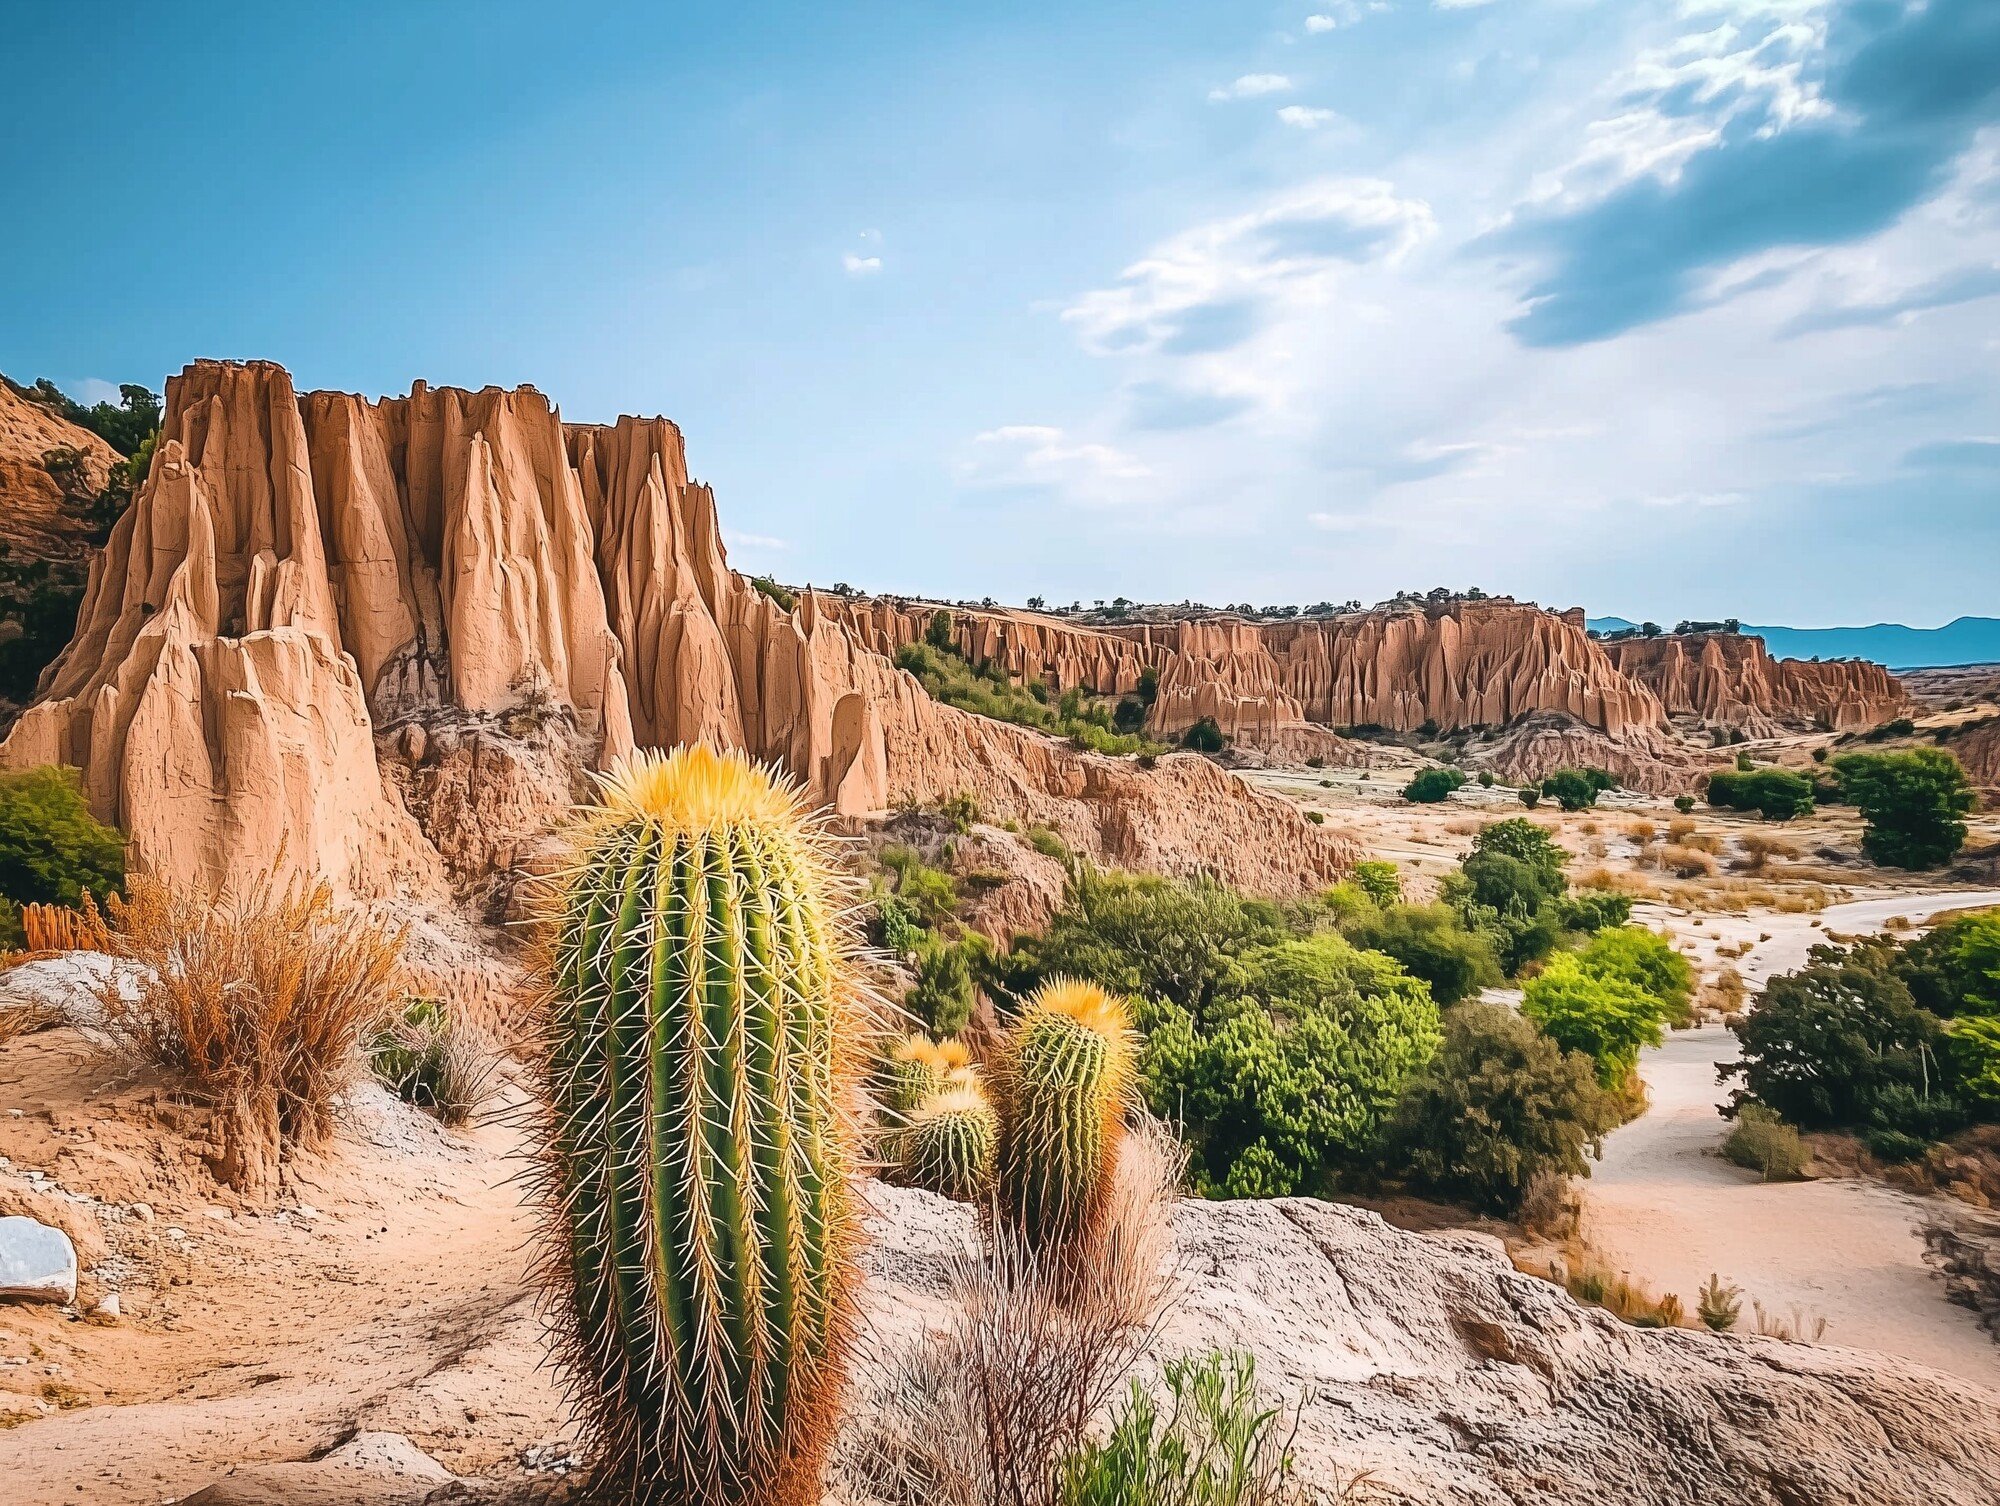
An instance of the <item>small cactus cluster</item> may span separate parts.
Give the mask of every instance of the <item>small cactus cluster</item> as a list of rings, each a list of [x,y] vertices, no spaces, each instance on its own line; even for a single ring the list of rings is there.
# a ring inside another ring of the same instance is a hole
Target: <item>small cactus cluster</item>
[[[573,860],[550,917],[543,1093],[545,1186],[551,1213],[546,1258],[575,1395],[592,1439],[607,1498],[711,1506],[808,1506],[817,1500],[855,1319],[858,1212],[850,1181],[858,1153],[853,1114],[862,1026],[840,893],[820,831],[791,787],[745,759],[700,745],[630,758],[605,778],[603,803],[575,826]]]
[[[881,1142],[893,1176],[906,1183],[983,1206],[998,1230],[1038,1257],[1062,1260],[1092,1245],[1109,1208],[1137,1072],[1136,1042],[1122,1002],[1092,983],[1052,979],[1028,999],[999,1057],[991,1094],[960,1053],[917,1034],[898,1044],[883,1067],[883,1100],[892,1118]]]

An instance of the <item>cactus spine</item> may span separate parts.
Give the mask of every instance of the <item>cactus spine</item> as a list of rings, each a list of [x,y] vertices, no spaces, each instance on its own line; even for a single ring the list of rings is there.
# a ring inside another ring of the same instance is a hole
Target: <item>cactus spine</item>
[[[1037,1255],[1063,1260],[1081,1253],[1100,1232],[1111,1199],[1125,1119],[1137,1076],[1135,1043],[1123,1003],[1092,983],[1058,979],[1048,982],[1027,1001],[1009,1043],[999,1076],[1005,1108],[996,1153],[997,1212],[1003,1224]]]
[[[881,1076],[881,1096],[883,1107],[895,1115],[907,1115],[945,1088],[948,1068],[944,1048],[919,1031],[898,1042],[883,1065]]]
[[[700,745],[627,759],[604,780],[603,803],[576,826],[577,863],[565,880],[550,926],[546,1170],[554,1215],[547,1267],[562,1293],[570,1374],[609,1485],[630,1500],[725,1506],[805,1506],[817,1500],[853,1323],[858,1221],[853,1199],[856,997],[846,970],[847,938],[821,836],[792,788],[745,759]]]
[[[990,1103],[974,1082],[938,1093],[914,1111],[895,1141],[900,1180],[961,1202],[981,1202],[991,1188],[998,1119]]]

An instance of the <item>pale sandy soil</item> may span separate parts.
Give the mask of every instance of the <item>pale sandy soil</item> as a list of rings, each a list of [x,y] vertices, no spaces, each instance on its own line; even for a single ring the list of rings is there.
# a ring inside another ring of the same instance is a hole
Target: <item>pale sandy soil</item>
[[[1695,1292],[1712,1271],[1744,1290],[1746,1318],[1753,1298],[1781,1317],[1798,1310],[1827,1320],[1826,1342],[1894,1353],[1991,1384],[2000,1382],[2000,1348],[1980,1329],[1972,1312],[1946,1303],[1937,1279],[1923,1264],[1921,1230],[1932,1204],[1879,1183],[1843,1178],[1767,1184],[1715,1153],[1729,1127],[1716,1111],[1729,1089],[1717,1082],[1716,1066],[1738,1056],[1736,1036],[1719,1025],[1675,1034],[1640,1063],[1652,1103],[1647,1113],[1609,1137],[1604,1159],[1584,1186],[1584,1235],[1612,1264],[1658,1290],[1677,1292],[1692,1309]],[[1732,919],[1728,931],[1770,934],[1735,964],[1752,986],[1800,965],[1824,933],[1870,934],[1898,915],[1919,926],[1936,910],[2000,903],[2000,891],[1952,892],[1928,898],[1897,894],[1830,908],[1817,916],[1764,914]]]

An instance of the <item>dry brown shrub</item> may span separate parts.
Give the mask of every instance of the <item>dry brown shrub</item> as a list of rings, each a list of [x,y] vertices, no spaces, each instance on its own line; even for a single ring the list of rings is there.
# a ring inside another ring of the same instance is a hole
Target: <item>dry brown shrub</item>
[[[360,1042],[385,1019],[396,986],[403,931],[384,929],[358,913],[337,913],[328,885],[299,882],[281,890],[268,883],[248,885],[242,896],[211,904],[142,876],[133,878],[127,900],[111,899],[103,916],[89,907],[90,947],[137,965],[115,971],[99,992],[106,1034],[114,1052],[184,1074],[197,1095],[213,1108],[218,1147],[212,1163],[219,1181],[251,1194],[274,1187],[284,1154],[321,1145],[331,1132],[333,1101],[358,1072]]]
[[[1704,851],[1688,846],[1670,843],[1662,846],[1653,856],[1654,865],[1663,871],[1684,879],[1714,876],[1717,871],[1715,858]]]
[[[1686,817],[1676,817],[1669,821],[1666,830],[1667,841],[1677,843],[1683,843],[1697,831],[1697,824],[1693,819]]]
[[[20,918],[26,941],[26,949],[31,953],[53,953],[88,949],[90,929],[87,917],[81,912],[60,906],[30,902],[21,906]]]
[[[1816,1343],[1823,1339],[1828,1327],[1828,1319],[1794,1304],[1785,1315],[1766,1309],[1762,1303],[1753,1299],[1756,1332],[1760,1335],[1791,1343]]]
[[[1801,850],[1797,844],[1783,837],[1758,831],[1750,831],[1742,834],[1738,839],[1741,847],[1755,862],[1761,863],[1772,857],[1790,859],[1799,857]]]
[[[59,1007],[44,1002],[0,1008],[0,1044],[15,1038],[58,1026],[64,1022],[64,1015]]]
[[[1594,819],[1585,819],[1578,823],[1577,830],[1585,836],[1595,836],[1600,830],[1599,823]]]
[[[1642,847],[1650,842],[1658,835],[1658,829],[1653,822],[1643,819],[1636,819],[1627,823],[1624,829],[1626,836]]]
[[[1171,1204],[1182,1172],[1181,1152],[1167,1131],[1149,1120],[1129,1141],[1120,1159],[1119,1186],[1096,1259],[1096,1281],[1042,1265],[1015,1240],[1001,1238],[952,1257],[947,1273],[954,1306],[951,1327],[897,1356],[869,1407],[870,1425],[850,1446],[841,1467],[874,1496],[903,1506],[1061,1506],[1061,1470],[1135,1362],[1151,1347],[1175,1283],[1166,1258]]]

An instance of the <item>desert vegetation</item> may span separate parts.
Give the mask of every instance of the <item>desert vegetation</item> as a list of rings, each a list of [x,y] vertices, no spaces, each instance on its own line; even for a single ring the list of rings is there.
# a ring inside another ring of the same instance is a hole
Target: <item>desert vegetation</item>
[[[95,820],[85,804],[75,769],[44,766],[23,771],[0,773],[0,952],[30,944],[23,922],[23,906],[37,906],[73,912],[88,897],[101,902],[122,891],[125,871],[125,842],[119,831]]]
[[[999,665],[989,662],[974,666],[952,644],[949,613],[940,608],[924,641],[903,646],[894,657],[898,666],[916,676],[934,699],[970,712],[1065,737],[1081,749],[1112,755],[1155,754],[1166,751],[1165,745],[1139,734],[1145,711],[1136,699],[1130,707],[1107,705],[1073,687],[1053,695],[1040,680],[1021,686]],[[1219,730],[1214,748],[1199,747],[1191,732],[1185,745],[1198,751],[1221,751]]]

